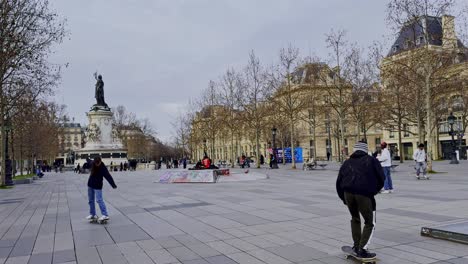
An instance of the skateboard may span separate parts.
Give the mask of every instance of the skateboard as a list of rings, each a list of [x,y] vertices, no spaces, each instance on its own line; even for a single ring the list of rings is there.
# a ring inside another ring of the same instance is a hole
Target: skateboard
[[[351,246],[344,246],[340,249],[346,254],[346,259],[353,259],[358,261],[362,263],[362,264],[371,263],[375,264],[377,262],[377,258],[364,259],[357,257],[357,256]]]
[[[96,217],[97,218],[93,218],[88,221],[91,223],[106,224],[107,224],[108,220],[109,219],[105,220],[100,220]]]
[[[416,176],[417,180],[423,179],[426,180],[430,180],[430,177],[426,176],[427,177],[421,176],[423,177],[419,176]]]

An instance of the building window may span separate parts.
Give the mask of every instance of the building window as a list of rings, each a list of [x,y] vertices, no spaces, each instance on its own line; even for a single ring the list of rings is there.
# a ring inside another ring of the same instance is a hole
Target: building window
[[[345,148],[346,147],[348,146],[348,139],[344,139]]]
[[[375,137],[375,145],[377,146],[381,144],[381,140],[378,136],[376,139]]]
[[[389,138],[395,138],[395,132],[392,130],[390,130],[389,133]]]
[[[403,124],[404,137],[409,137],[409,133],[407,124]]]

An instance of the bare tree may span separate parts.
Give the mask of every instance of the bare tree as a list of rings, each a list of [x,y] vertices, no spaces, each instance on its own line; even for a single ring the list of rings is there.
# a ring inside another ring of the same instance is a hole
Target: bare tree
[[[349,85],[344,81],[342,73],[347,50],[347,42],[345,38],[346,34],[342,29],[336,32],[332,30],[329,34],[326,35],[326,39],[327,47],[331,50],[330,55],[330,60],[335,66],[332,70],[331,75],[322,76],[323,80],[326,84],[326,88],[328,95],[329,104],[333,113],[335,114],[338,126],[337,135],[339,139],[339,148],[344,148],[339,151],[339,160],[343,161],[343,155],[346,155],[345,151],[345,135],[346,131],[345,127],[346,117],[349,111],[351,96],[351,90]]]
[[[260,168],[260,143],[261,131],[266,121],[266,117],[268,114],[266,107],[261,106],[263,105],[269,97],[270,91],[267,85],[267,76],[264,69],[255,53],[252,51],[249,55],[249,60],[244,72],[242,88],[243,92],[240,100],[241,110],[244,111],[244,116],[247,126],[253,131],[255,139],[255,152],[257,167]]]
[[[0,2],[0,120],[2,144],[0,149],[3,149],[6,138],[4,123],[10,111],[21,96],[29,93],[36,96],[49,91],[59,81],[60,67],[52,64],[47,60],[53,45],[61,42],[65,35],[64,22],[58,19],[58,15],[49,9],[49,4],[47,0],[28,0],[20,1],[6,0]],[[5,184],[5,162],[2,162],[2,176],[0,184]]]
[[[220,83],[220,102],[223,106],[223,110],[221,114],[224,121],[224,126],[227,130],[228,135],[230,143],[230,159],[231,167],[234,167],[235,161],[237,155],[235,145],[235,139],[238,132],[241,128],[240,126],[241,120],[239,112],[241,96],[241,78],[239,74],[233,69],[228,69],[225,73],[221,78]]]
[[[434,105],[435,98],[439,93],[443,83],[447,81],[444,77],[447,66],[453,63],[454,54],[457,44],[456,35],[452,42],[444,40],[441,47],[435,49],[431,47],[434,39],[441,36],[434,36],[429,29],[429,23],[440,23],[438,19],[431,19],[434,17],[440,17],[450,11],[454,7],[455,1],[451,0],[430,1],[428,0],[392,0],[388,3],[387,10],[387,19],[394,27],[397,32],[406,29],[412,33],[403,45],[413,49],[411,52],[406,52],[404,56],[393,56],[389,59],[388,64],[393,63],[394,68],[400,67],[404,69],[406,73],[405,78],[400,84],[407,83],[409,87],[408,91],[416,91],[415,99],[425,99],[420,103],[424,104],[424,108],[416,107],[416,116],[420,138],[420,143],[427,139],[428,170],[432,170],[432,160],[438,156],[438,144],[436,141],[436,134],[438,125],[436,121],[437,114],[433,111],[438,108]],[[446,24],[441,25],[443,31],[447,31],[447,26],[453,25],[453,17],[444,17]]]
[[[356,141],[361,140],[361,130],[363,134],[363,139],[367,140],[367,131],[375,125],[377,118],[375,118],[377,112],[379,112],[378,100],[379,92],[377,68],[375,64],[373,64],[372,56],[368,56],[364,54],[364,50],[356,44],[354,44],[345,58],[343,73],[344,79],[352,86],[351,97],[351,109],[350,113],[356,124]]]
[[[296,169],[296,162],[294,153],[296,144],[295,137],[297,122],[300,118],[300,114],[307,105],[307,101],[302,90],[300,88],[299,83],[302,76],[298,76],[295,71],[300,62],[299,50],[291,45],[286,48],[281,48],[279,55],[279,59],[280,59],[277,76],[280,77],[276,81],[277,85],[274,97],[275,106],[283,115],[287,117],[287,121],[289,125],[290,142],[292,159],[292,169]]]

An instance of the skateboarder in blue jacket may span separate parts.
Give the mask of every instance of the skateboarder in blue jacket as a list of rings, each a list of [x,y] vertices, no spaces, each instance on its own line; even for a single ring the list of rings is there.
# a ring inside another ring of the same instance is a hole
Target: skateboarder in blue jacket
[[[105,221],[109,219],[108,213],[104,202],[102,193],[103,181],[104,177],[115,190],[117,187],[113,179],[108,170],[102,161],[100,157],[96,157],[93,162],[91,166],[91,172],[88,181],[88,196],[90,211],[90,215],[85,219],[90,220],[97,219],[95,205],[95,199],[99,206],[102,216],[97,220],[101,221]]]
[[[361,141],[356,143],[352,154],[349,159],[344,162],[340,169],[336,184],[337,192],[340,198],[348,208],[352,218],[351,223],[352,237],[354,242],[353,249],[358,258],[367,259],[375,258],[376,254],[368,252],[368,245],[375,229],[375,216],[376,204],[374,196],[379,193],[384,184],[385,177],[382,167],[377,159],[369,155],[367,143]],[[364,220],[364,227],[361,231],[361,214]]]

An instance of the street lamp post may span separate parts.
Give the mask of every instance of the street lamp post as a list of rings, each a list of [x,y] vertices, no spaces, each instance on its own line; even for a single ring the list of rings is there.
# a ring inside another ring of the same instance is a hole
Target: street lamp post
[[[328,135],[328,143],[326,147],[328,152],[329,154],[330,152],[330,159],[332,158],[332,154],[331,139],[331,133],[330,120],[329,116],[327,116],[326,127],[326,128]]]
[[[14,183],[12,179],[12,163],[9,157],[9,148],[8,143],[9,133],[12,129],[11,125],[11,121],[9,117],[7,117],[4,128],[6,133],[5,134],[5,146],[4,153],[5,161],[4,159],[5,165],[5,184],[6,186],[10,186],[14,185]]]
[[[277,130],[274,126],[271,131],[272,131],[272,142],[273,146],[272,147],[273,154],[273,158],[271,166],[272,169],[278,169],[277,159],[276,148],[276,136]]]
[[[453,126],[455,122],[455,116],[453,116],[453,112],[452,114],[451,112],[447,119],[447,121],[450,126],[450,134],[452,138],[452,155],[451,159],[450,164],[459,164],[459,163],[456,156],[456,146],[454,137],[455,135],[453,128]]]

